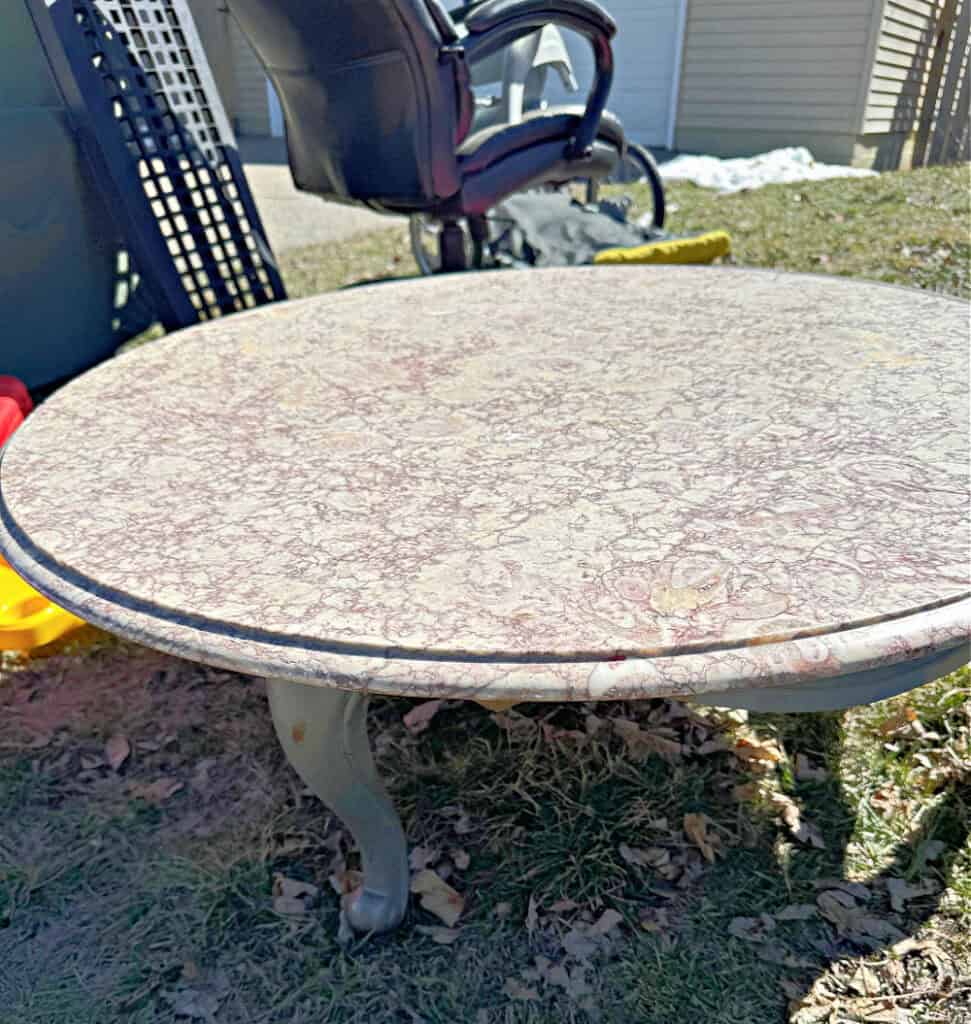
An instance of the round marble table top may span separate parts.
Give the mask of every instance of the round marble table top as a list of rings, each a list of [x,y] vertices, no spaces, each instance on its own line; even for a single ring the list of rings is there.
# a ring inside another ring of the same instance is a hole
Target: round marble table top
[[[5,448],[0,466],[0,546],[29,582],[91,622],[176,653],[256,672],[394,692],[519,698],[661,693],[807,678],[914,657],[968,638],[968,323],[966,303],[912,291],[827,277],[723,269],[651,267],[478,274],[378,285],[276,306],[195,327],[113,359],[63,388],[34,413]]]

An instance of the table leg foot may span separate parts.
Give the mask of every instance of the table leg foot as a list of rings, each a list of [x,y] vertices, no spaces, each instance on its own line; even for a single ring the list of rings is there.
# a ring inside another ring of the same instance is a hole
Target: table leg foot
[[[367,695],[291,681],[267,679],[267,691],[275,729],[289,761],[308,787],[342,819],[357,841],[362,854],[364,885],[345,908],[347,921],[359,932],[381,932],[395,927],[402,920],[408,904],[409,874],[407,846],[401,823],[375,769],[366,730]]]

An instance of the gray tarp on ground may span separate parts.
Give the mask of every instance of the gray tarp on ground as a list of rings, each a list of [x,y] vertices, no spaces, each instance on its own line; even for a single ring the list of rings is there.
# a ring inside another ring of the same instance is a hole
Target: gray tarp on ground
[[[632,247],[669,237],[660,231],[642,228],[626,219],[626,204],[602,201],[594,206],[585,206],[561,192],[529,192],[514,195],[497,205],[489,215],[492,254],[504,265],[516,267],[566,266],[592,263],[595,253],[608,248]]]

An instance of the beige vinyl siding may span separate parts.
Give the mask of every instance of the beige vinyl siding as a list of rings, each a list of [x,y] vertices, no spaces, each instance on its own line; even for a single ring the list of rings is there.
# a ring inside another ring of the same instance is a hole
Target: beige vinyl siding
[[[270,132],[270,126],[265,73],[255,53],[234,19],[229,18],[231,44],[233,53],[236,89],[236,108],[234,112],[237,132],[242,135],[267,136]]]
[[[883,0],[689,0],[677,119],[676,148],[725,156],[749,155],[779,146],[807,145],[818,159],[850,162],[859,130],[861,88],[874,19],[874,7]]]
[[[235,77],[228,25],[228,19],[225,11],[206,0],[189,0],[189,7],[203,46],[207,60],[224,106],[231,122],[237,105]]]
[[[864,134],[885,133],[907,136],[914,130],[926,84],[934,43],[939,4],[936,0],[886,0],[864,115],[862,130]]]

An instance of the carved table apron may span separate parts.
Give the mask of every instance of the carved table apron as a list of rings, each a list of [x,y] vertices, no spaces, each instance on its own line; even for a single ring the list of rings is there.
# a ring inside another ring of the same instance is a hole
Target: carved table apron
[[[939,676],[969,660],[968,323],[966,303],[907,290],[822,276],[707,268],[593,268],[467,275],[379,285],[287,303],[201,325],[121,355],[70,383],[40,407],[4,448],[0,465],[0,548],[16,570],[45,595],[103,628],[177,655],[265,677],[277,733],[294,768],[355,833],[364,859],[365,886],[346,911],[354,928],[377,931],[397,924],[407,905],[406,838],[373,768],[364,725],[369,693],[473,699],[491,705],[536,700],[638,699],[666,695],[766,710],[810,710],[875,700]]]

